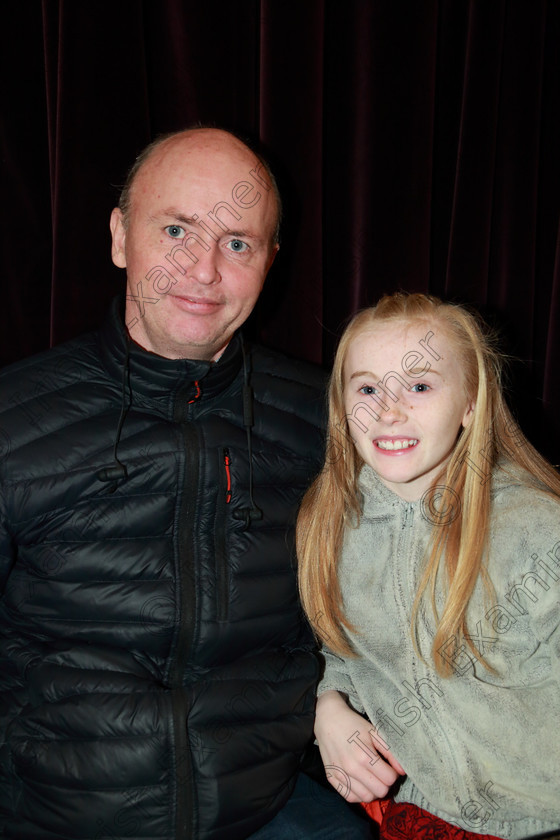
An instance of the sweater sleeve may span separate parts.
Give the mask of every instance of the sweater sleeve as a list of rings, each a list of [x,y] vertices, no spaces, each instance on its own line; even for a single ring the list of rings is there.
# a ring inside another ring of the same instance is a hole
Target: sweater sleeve
[[[318,687],[318,696],[329,690],[335,690],[346,696],[352,708],[359,713],[364,714],[364,708],[361,702],[349,672],[345,659],[333,653],[327,648],[324,647],[321,652],[324,660],[325,666],[324,673]]]
[[[539,643],[547,647],[550,655],[551,668],[557,679],[560,677],[560,505],[551,499],[546,499],[535,505],[536,513],[531,539],[527,543],[527,551],[530,555],[532,563],[518,579],[510,592],[510,601],[514,604],[518,602],[529,612],[533,632]]]
[[[490,568],[496,596],[496,605],[486,612],[486,618],[491,624],[491,636],[496,636],[495,651],[489,658],[498,671],[503,670],[511,676],[515,671],[519,683],[525,685],[537,685],[550,677],[560,680],[560,505],[556,499],[529,488],[522,487],[505,491],[493,518],[493,564]],[[504,652],[504,658],[500,661],[499,650]]]

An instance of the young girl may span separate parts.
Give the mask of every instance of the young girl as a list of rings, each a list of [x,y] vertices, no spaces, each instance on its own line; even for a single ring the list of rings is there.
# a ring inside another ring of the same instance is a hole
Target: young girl
[[[500,359],[490,338],[469,311],[424,295],[398,293],[357,315],[344,333],[336,357],[330,385],[329,447],[324,468],[306,495],[298,519],[298,547],[301,595],[306,611],[324,645],[325,669],[317,705],[316,735],[329,780],[350,802],[363,802],[385,838],[523,838],[560,827],[560,479],[552,466],[533,448],[513,421],[501,393]]]

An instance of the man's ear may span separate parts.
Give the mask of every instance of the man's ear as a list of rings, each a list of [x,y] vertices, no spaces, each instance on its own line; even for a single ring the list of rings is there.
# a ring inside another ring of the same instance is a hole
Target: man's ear
[[[114,208],[111,214],[110,221],[110,226],[112,238],[112,248],[111,253],[113,262],[117,267],[126,268],[125,244],[126,242],[126,231],[122,211],[118,208]]]
[[[280,246],[277,242],[272,247],[270,251],[269,258],[266,269],[266,274],[269,271],[279,250]]]

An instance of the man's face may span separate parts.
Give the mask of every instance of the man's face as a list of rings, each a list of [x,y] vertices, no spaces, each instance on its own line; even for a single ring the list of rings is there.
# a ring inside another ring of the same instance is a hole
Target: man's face
[[[149,351],[168,358],[215,359],[220,355],[236,329],[247,319],[255,304],[277,250],[272,241],[276,220],[276,206],[274,194],[258,161],[241,143],[222,131],[202,130],[184,134],[162,143],[141,167],[133,183],[128,218],[124,220],[119,209],[114,210],[111,219],[113,242],[112,256],[116,265],[127,269],[126,323],[132,339]]]

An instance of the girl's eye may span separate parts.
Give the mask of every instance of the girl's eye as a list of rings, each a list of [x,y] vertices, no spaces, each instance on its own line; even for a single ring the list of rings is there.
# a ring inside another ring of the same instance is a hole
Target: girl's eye
[[[237,253],[243,253],[248,250],[249,245],[241,240],[237,239],[233,239],[228,243],[228,247],[233,251]]]
[[[375,395],[378,393],[376,388],[374,386],[366,385],[359,388],[359,392],[363,394],[364,395]]]
[[[425,383],[418,383],[414,385],[413,385],[411,389],[413,392],[422,393],[427,391],[430,390],[430,386]]]
[[[185,229],[180,226],[176,225],[169,225],[163,229],[173,238],[178,238],[183,239],[186,233]]]

